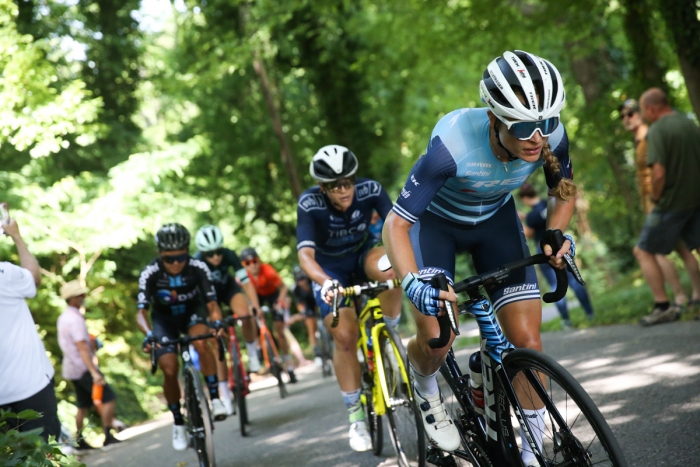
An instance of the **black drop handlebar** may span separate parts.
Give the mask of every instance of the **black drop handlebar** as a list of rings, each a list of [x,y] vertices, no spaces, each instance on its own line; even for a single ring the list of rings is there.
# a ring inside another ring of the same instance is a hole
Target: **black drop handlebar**
[[[168,346],[172,345],[187,346],[193,341],[213,338],[217,338],[219,344],[218,349],[219,347],[218,357],[219,361],[223,361],[225,357],[225,344],[223,341],[222,337],[212,333],[211,333],[192,336],[183,336],[177,339],[172,340],[162,344],[163,345]],[[157,370],[156,349],[160,343],[151,342],[151,373],[155,374]]]
[[[504,281],[513,271],[532,265],[548,263],[551,258],[541,253],[502,266],[493,271],[474,276],[456,283],[453,288],[455,293],[467,292],[471,298],[476,298],[479,294],[479,288]],[[437,317],[440,327],[440,337],[430,339],[429,344],[430,348],[441,348],[446,346],[450,337],[450,330],[459,335],[457,324],[458,314],[455,313],[451,303],[446,302],[446,315]],[[568,279],[566,269],[554,269],[557,280],[557,286],[555,291],[544,294],[543,300],[548,303],[557,302],[565,296],[568,288]],[[567,266],[579,283],[586,285],[570,254],[563,255]],[[446,276],[441,273],[431,278],[431,285],[442,290],[448,290]]]
[[[338,302],[341,295],[348,298],[361,295],[362,294],[367,294],[373,297],[384,291],[400,287],[400,281],[397,279],[377,282],[371,281],[369,283],[362,285],[355,285],[344,288],[342,293],[337,293],[340,284],[335,279],[333,282],[334,298],[333,296],[332,306],[333,320],[331,324],[333,328],[337,327],[339,319],[338,308]]]

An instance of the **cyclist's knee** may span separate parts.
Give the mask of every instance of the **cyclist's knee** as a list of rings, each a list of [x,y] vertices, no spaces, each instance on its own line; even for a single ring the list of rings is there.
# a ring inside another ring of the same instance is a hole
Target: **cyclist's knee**
[[[178,373],[178,367],[177,362],[168,362],[170,361],[165,362],[161,361],[160,363],[160,367],[166,380],[177,379]]]
[[[357,348],[358,337],[357,333],[349,330],[341,330],[334,333],[334,338],[336,349],[336,351],[345,352],[355,352]]]
[[[541,351],[542,347],[541,339],[538,331],[537,333],[524,333],[517,336],[513,336],[512,339],[509,339],[514,346],[518,348],[527,348],[536,350]]]

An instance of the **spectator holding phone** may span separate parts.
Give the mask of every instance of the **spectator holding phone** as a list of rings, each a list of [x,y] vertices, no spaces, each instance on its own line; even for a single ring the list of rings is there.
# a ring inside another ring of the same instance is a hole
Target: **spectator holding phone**
[[[18,428],[21,432],[40,428],[44,439],[48,441],[49,435],[58,438],[61,430],[57,412],[57,403],[54,391],[54,370],[48,358],[25,299],[34,297],[41,278],[39,264],[28,248],[21,236],[16,221],[8,216],[0,221],[3,233],[11,238],[16,246],[20,261],[20,266],[7,262],[0,262],[0,315],[4,324],[0,327],[0,409],[17,413],[29,409],[39,412],[43,416],[33,420],[21,420],[8,428]]]

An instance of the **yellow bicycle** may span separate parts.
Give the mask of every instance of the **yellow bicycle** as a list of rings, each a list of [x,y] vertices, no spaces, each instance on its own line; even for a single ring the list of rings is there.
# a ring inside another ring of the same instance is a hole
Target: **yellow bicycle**
[[[425,443],[426,439],[420,414],[414,400],[406,351],[397,332],[385,323],[377,294],[386,290],[401,286],[397,280],[383,282],[370,282],[364,285],[356,285],[345,288],[341,296],[355,299],[355,308],[358,312],[360,335],[358,342],[358,351],[362,356],[362,387],[361,400],[365,413],[375,455],[380,455],[383,447],[383,434],[382,417],[386,415],[389,422],[389,435],[401,467],[425,466],[426,448]],[[338,310],[339,294],[335,293],[333,303],[333,317],[332,328],[338,325]],[[360,302],[360,296],[367,299],[362,307]]]

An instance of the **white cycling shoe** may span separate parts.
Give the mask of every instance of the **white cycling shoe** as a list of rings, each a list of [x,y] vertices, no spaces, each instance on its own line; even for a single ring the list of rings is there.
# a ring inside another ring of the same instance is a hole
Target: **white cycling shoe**
[[[372,449],[372,443],[371,438],[367,429],[365,421],[361,421],[359,422],[355,422],[351,424],[349,432],[349,442],[351,449],[357,452],[364,452]]]
[[[224,397],[221,399],[226,409],[227,416],[231,416],[234,414],[234,410],[232,400],[228,397]]]
[[[458,430],[450,416],[446,410],[440,392],[436,396],[428,397],[424,397],[416,390],[414,385],[414,393],[416,396],[416,402],[420,409],[425,431],[431,443],[443,451],[452,452],[459,448],[461,444],[461,439]]]
[[[172,444],[173,448],[178,451],[183,451],[187,449],[189,445],[187,433],[185,425],[174,425],[173,427]]]
[[[215,421],[221,421],[226,419],[228,412],[224,402],[219,398],[211,400],[212,414]]]

